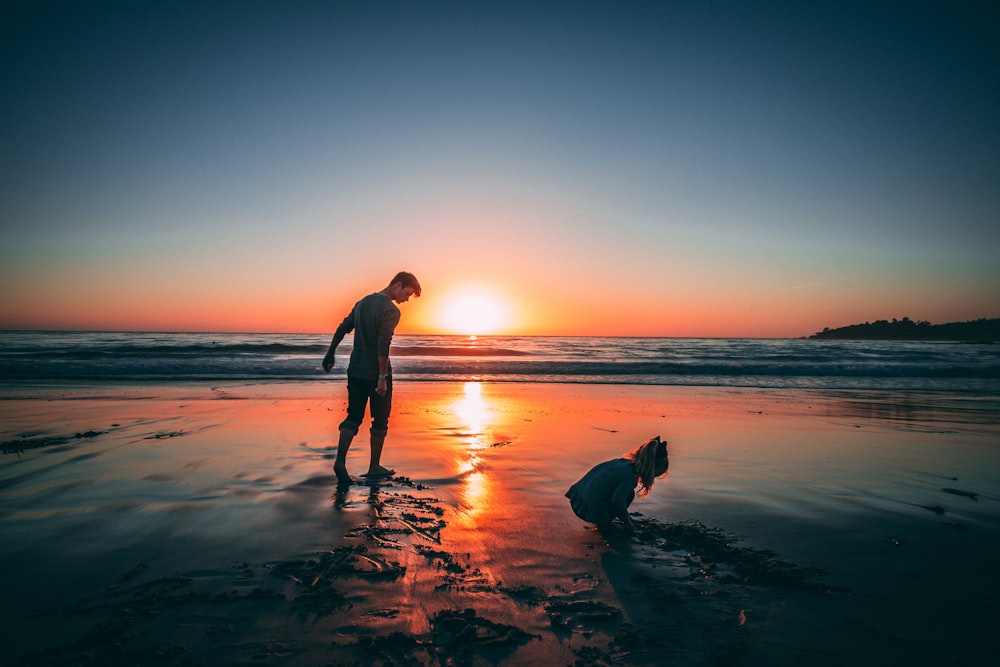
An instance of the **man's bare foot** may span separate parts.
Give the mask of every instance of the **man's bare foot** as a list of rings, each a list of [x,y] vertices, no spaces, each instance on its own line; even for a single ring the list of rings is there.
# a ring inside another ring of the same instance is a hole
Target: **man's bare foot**
[[[339,484],[349,484],[352,480],[345,467],[339,467],[335,464],[334,469]]]
[[[390,477],[395,474],[394,470],[386,468],[380,465],[370,469],[365,475],[365,477]]]

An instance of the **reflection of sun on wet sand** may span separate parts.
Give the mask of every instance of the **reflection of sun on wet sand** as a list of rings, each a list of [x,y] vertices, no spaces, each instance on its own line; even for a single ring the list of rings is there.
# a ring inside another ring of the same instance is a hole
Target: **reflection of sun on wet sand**
[[[298,385],[231,388],[223,401],[209,391],[147,392],[141,400],[109,397],[26,402],[7,425],[1,481],[0,556],[9,601],[3,612],[13,664],[513,664],[841,664],[872,658],[934,656],[934,644],[909,627],[919,617],[962,641],[949,654],[976,658],[988,647],[987,620],[965,610],[991,595],[981,579],[997,541],[996,483],[987,476],[997,463],[990,427],[956,424],[919,430],[919,415],[909,414],[905,432],[889,421],[838,420],[835,403],[805,393],[613,387],[502,386],[473,383],[406,385],[384,456],[403,476],[338,488],[330,471],[339,404]],[[633,505],[636,533],[600,532],[575,518],[561,494],[593,463],[618,455],[654,431],[671,439],[671,476]],[[976,468],[950,468],[941,457],[946,445]],[[920,606],[929,594],[951,609],[947,614]],[[363,438],[351,454],[366,459]],[[981,583],[962,590],[962,576]]]
[[[363,510],[368,520],[347,532],[337,546],[302,557],[256,563],[233,563],[227,568],[197,570],[151,579],[144,564],[124,573],[97,599],[42,613],[38,619],[75,616],[94,624],[77,642],[32,655],[32,665],[86,653],[95,664],[126,658],[148,664],[180,664],[194,655],[209,662],[234,660],[332,660],[336,664],[489,664],[518,655],[517,663],[556,664],[582,661],[654,664],[662,651],[677,653],[683,642],[660,643],[630,622],[622,601],[645,605],[655,626],[664,615],[654,607],[667,602],[687,604],[684,624],[705,623],[715,646],[728,642],[728,652],[741,649],[738,633],[718,634],[727,615],[745,613],[732,605],[750,604],[747,583],[823,589],[809,579],[813,573],[779,561],[775,555],[734,548],[723,536],[699,526],[672,526],[640,518],[636,544],[646,549],[638,568],[629,555],[613,548],[600,558],[612,584],[625,586],[613,596],[600,572],[545,577],[532,584],[508,585],[480,566],[478,556],[446,537],[448,511],[433,495],[404,477],[389,482],[340,492],[334,502],[344,511]],[[698,596],[729,594],[738,594],[710,611],[698,610]],[[655,564],[684,573],[667,579],[650,569]],[[129,639],[109,643],[109,636]]]

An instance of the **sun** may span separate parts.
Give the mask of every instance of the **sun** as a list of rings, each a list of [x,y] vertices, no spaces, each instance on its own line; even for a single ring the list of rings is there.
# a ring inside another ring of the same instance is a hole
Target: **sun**
[[[436,319],[440,328],[451,333],[474,336],[498,333],[510,327],[510,309],[504,300],[489,289],[480,287],[468,287],[455,292],[444,298]]]

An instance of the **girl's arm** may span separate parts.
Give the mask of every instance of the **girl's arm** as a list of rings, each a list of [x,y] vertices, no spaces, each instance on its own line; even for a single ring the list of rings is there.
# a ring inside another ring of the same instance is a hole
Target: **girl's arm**
[[[628,508],[635,496],[634,490],[637,483],[637,478],[633,475],[620,481],[612,494],[610,502],[612,515],[619,518],[625,523],[626,527],[632,527],[632,522],[628,514]]]

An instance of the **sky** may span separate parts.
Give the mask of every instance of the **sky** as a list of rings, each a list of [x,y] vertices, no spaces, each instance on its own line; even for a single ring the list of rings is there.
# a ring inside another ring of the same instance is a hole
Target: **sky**
[[[1000,316],[1000,8],[990,2],[553,2],[128,2],[19,0],[0,7],[0,329],[38,329],[330,333],[359,297],[382,288],[399,269],[416,273],[424,293],[403,306],[399,333],[757,337],[797,337],[848,324],[904,317],[938,323]]]

